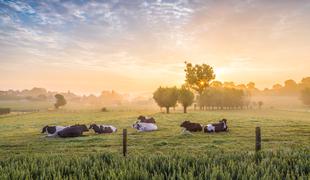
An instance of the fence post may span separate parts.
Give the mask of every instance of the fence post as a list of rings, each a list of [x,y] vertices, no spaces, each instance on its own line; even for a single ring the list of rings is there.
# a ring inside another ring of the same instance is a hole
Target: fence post
[[[261,132],[260,127],[256,127],[255,131],[256,135],[256,139],[255,148],[256,152],[260,151],[261,149]]]
[[[127,129],[123,129],[123,156],[126,156],[127,152]]]

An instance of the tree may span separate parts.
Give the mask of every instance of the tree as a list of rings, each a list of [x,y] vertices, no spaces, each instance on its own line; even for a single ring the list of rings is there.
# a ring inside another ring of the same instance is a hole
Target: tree
[[[256,90],[255,83],[254,82],[250,82],[247,84],[247,88],[250,90]]]
[[[160,87],[153,93],[153,97],[156,102],[159,106],[160,108],[164,107],[166,108],[166,112],[169,113],[169,108],[172,107],[176,106],[176,105],[178,98],[178,91],[176,87],[168,88],[170,87],[166,87],[164,88]]]
[[[263,102],[262,101],[258,101],[258,105],[260,110],[263,104]]]
[[[251,103],[251,92],[247,90],[244,90],[243,102],[243,106],[244,104],[248,110]]]
[[[300,85],[299,85],[301,89],[310,88],[310,77],[306,77],[302,79]]]
[[[192,104],[194,100],[194,94],[188,89],[184,86],[182,86],[180,90],[179,88],[179,92],[178,95],[179,93],[178,100],[180,104],[182,104],[184,111],[184,113],[187,113],[187,107],[192,105]]]
[[[54,105],[57,110],[60,106],[62,106],[66,105],[66,103],[67,103],[63,95],[59,94],[56,94],[55,96],[56,100],[56,103]]]
[[[223,86],[222,82],[218,81],[212,81],[210,84],[211,87],[217,88],[221,88]]]
[[[287,80],[283,83],[285,84],[283,90],[286,95],[291,95],[298,94],[298,86],[296,82],[294,80],[290,79],[291,80]]]
[[[184,70],[186,73],[186,79],[185,81],[188,86],[195,91],[200,95],[201,95],[204,90],[206,90],[207,87],[209,87],[209,82],[216,78],[212,67],[206,64],[197,65],[199,64],[197,64],[194,66],[190,63],[185,62],[186,66],[185,70]]]
[[[301,93],[301,99],[304,104],[310,106],[310,88],[306,88],[302,90]]]
[[[235,83],[233,82],[224,82],[223,85],[223,87],[228,88],[235,88]]]

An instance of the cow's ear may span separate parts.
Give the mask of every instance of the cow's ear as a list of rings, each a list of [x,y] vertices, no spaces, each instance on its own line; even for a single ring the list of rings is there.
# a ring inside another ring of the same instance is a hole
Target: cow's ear
[[[43,128],[41,133],[45,133],[47,129],[48,126],[47,126],[43,127]]]

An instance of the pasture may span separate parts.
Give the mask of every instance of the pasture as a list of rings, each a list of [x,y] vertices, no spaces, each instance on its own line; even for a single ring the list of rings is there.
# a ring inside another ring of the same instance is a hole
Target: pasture
[[[262,130],[262,149],[266,151],[272,150],[285,149],[285,150],[310,148],[310,116],[309,112],[303,112],[280,110],[268,110],[245,110],[223,111],[192,111],[187,114],[176,112],[169,114],[160,113],[155,111],[138,110],[134,111],[122,111],[118,110],[107,112],[88,111],[74,112],[65,111],[43,112],[38,112],[20,115],[16,114],[0,116],[0,154],[1,158],[9,155],[24,154],[43,154],[64,155],[68,156],[77,155],[86,155],[94,153],[110,153],[121,154],[122,146],[122,128],[128,128],[128,151],[129,155],[134,155],[147,153],[152,154],[156,153],[161,154],[175,153],[204,154],[212,151],[229,152],[250,152],[254,151],[255,131],[255,126],[260,126]],[[92,123],[115,125],[118,129],[117,133],[96,135],[93,131],[85,133],[83,137],[62,139],[63,138],[46,138],[41,132],[43,126],[48,125],[72,125],[77,123],[90,125]],[[189,134],[182,134],[180,126],[181,122],[185,120],[206,124],[220,120],[222,118],[227,118],[228,122],[229,132],[210,134],[200,132]],[[140,114],[144,115],[153,116],[156,120],[159,130],[154,132],[136,132],[131,126]]]
[[[117,110],[106,112],[90,111],[92,110],[74,111],[62,110],[50,112],[14,113],[7,115],[0,116],[0,179],[7,179],[310,179],[310,116],[308,111],[266,110],[259,110],[205,111],[192,111],[187,114],[176,112],[169,114],[146,110],[123,111]],[[98,123],[115,125],[118,129],[118,133],[97,135],[91,131],[78,138],[48,138],[41,134],[42,127],[46,125],[72,125],[77,123],[84,124]],[[223,118],[228,118],[229,132],[210,134],[200,132],[189,134],[182,134],[179,126],[184,119],[205,124],[216,122]],[[154,132],[136,132],[131,126],[139,115],[153,116],[156,120],[159,130]],[[262,132],[262,152],[254,154],[255,127],[260,125]],[[122,128],[128,128],[128,157],[122,157]]]

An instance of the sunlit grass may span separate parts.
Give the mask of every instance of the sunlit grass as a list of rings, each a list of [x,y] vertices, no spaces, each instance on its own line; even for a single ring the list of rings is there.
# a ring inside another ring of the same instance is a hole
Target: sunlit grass
[[[256,126],[260,126],[262,130],[262,148],[266,150],[272,150],[282,148],[288,148],[286,149],[301,147],[306,148],[310,148],[310,125],[309,121],[310,114],[306,112],[295,112],[272,110],[244,110],[242,111],[197,111],[186,114],[178,112],[172,112],[172,114],[167,114],[150,111],[132,111],[124,112],[120,111],[100,112],[96,111],[68,112],[63,111],[55,112],[43,112],[20,115],[16,115],[0,117],[0,137],[0,151],[2,156],[7,154],[34,153],[43,154],[47,153],[72,155],[72,153],[87,154],[94,152],[110,152],[121,153],[122,143],[122,128],[128,128],[128,150],[129,154],[138,154],[158,152],[164,153],[169,152],[178,152],[180,151],[200,154],[210,150],[233,151],[254,151],[254,130]],[[96,135],[92,131],[85,133],[83,137],[65,139],[57,138],[47,138],[40,133],[43,126],[48,125],[73,125],[71,124],[83,123],[88,125],[92,123],[105,124],[112,124],[118,128],[118,132],[114,134],[102,135]],[[190,136],[181,134],[180,123],[185,120],[206,124],[219,121],[222,117],[228,119],[229,132],[218,133],[214,134],[194,133]],[[156,119],[159,130],[154,132],[139,133],[130,127],[136,121],[136,117],[142,114],[152,116]]]

